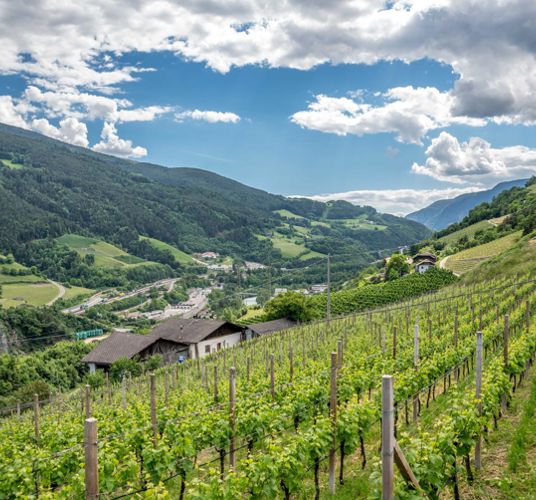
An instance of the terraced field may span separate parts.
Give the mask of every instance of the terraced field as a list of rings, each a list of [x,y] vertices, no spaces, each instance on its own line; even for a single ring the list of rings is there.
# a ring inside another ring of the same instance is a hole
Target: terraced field
[[[466,236],[469,238],[473,237],[477,231],[488,229],[494,226],[490,221],[484,220],[485,221],[480,221],[472,225],[454,232],[442,237],[438,241],[446,243],[454,243],[464,236]]]
[[[521,232],[516,232],[488,243],[471,248],[450,256],[445,264],[445,268],[451,270],[457,274],[463,274],[474,269],[479,265],[506,250],[517,242],[521,236]]]
[[[89,254],[95,255],[95,265],[101,267],[123,267],[145,265],[153,263],[129,254],[121,249],[103,241],[93,238],[86,237],[74,234],[66,234],[57,239],[58,243],[65,245],[74,250],[83,257]]]
[[[181,264],[192,264],[196,261],[188,254],[182,251],[177,248],[162,241],[152,238],[148,237],[140,236],[140,239],[145,240],[149,242],[156,248],[160,250],[166,250],[171,252],[177,262]]]

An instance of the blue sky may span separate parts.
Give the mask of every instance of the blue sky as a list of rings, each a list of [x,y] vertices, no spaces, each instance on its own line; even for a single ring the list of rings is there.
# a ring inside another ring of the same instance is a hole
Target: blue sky
[[[518,72],[519,65],[535,64],[531,46],[521,35],[530,2],[510,1],[511,33],[505,21],[502,38],[494,35],[494,27],[465,12],[463,2],[445,0],[434,2],[333,2],[326,13],[324,4],[311,5],[300,2],[275,3],[270,13],[262,3],[237,0],[228,4],[186,2],[181,7],[163,0],[159,11],[144,1],[140,10],[125,2],[112,6],[100,1],[88,8],[76,1],[59,14],[57,5],[44,0],[38,13],[0,0],[0,20],[14,27],[0,37],[0,122],[29,128],[61,140],[103,152],[174,167],[200,167],[275,193],[344,199],[403,214],[438,199],[492,186],[499,181],[529,176],[536,171],[535,109],[530,88],[536,87],[530,72]],[[481,3],[482,16],[498,16],[497,6]],[[38,31],[34,15],[44,21]]]

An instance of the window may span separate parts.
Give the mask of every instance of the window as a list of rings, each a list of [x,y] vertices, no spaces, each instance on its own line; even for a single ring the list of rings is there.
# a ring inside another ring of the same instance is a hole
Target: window
[[[221,350],[222,345],[221,344],[219,341],[217,344],[217,349],[218,351]]]
[[[206,345],[205,348],[205,354],[210,354],[211,350],[211,346],[210,345]]]

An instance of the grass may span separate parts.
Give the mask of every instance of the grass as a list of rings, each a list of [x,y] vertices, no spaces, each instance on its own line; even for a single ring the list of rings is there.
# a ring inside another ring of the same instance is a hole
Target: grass
[[[473,270],[484,262],[500,254],[516,243],[521,236],[521,232],[516,232],[482,245],[471,248],[450,256],[447,261],[445,267],[457,274],[463,274]]]
[[[188,254],[182,251],[177,248],[162,241],[152,238],[148,237],[140,236],[140,239],[145,240],[149,242],[156,248],[160,250],[167,250],[172,253],[176,261],[181,264],[190,264],[194,263],[194,259]]]
[[[445,243],[454,243],[464,236],[466,236],[471,239],[477,231],[488,229],[494,226],[488,221],[484,220],[485,221],[480,221],[467,227],[441,237],[438,241]]]
[[[475,476],[475,481],[471,485],[462,477],[460,492],[462,498],[479,499],[485,500],[490,499],[512,500],[516,499],[536,499],[536,476],[534,472],[536,465],[536,421],[533,416],[536,408],[536,378],[532,373],[515,392],[506,416],[499,420],[499,428],[488,434],[483,446],[482,459],[483,468]]]
[[[536,445],[536,426],[534,422],[534,415],[536,411],[536,378],[533,378],[531,386],[530,396],[524,405],[522,418],[514,434],[513,441],[508,454],[508,467],[511,472],[517,472],[522,466],[527,465],[527,455],[528,447]]]
[[[28,305],[39,306],[45,305],[54,299],[58,294],[58,288],[52,284],[45,281],[40,283],[15,283],[2,285],[2,297],[0,300],[0,305],[4,307],[13,307],[24,304]]]
[[[324,254],[311,250],[306,247],[304,242],[297,243],[298,239],[290,239],[279,233],[275,232],[271,238],[265,237],[267,236],[257,234],[256,237],[261,240],[271,239],[273,247],[280,250],[284,258],[298,258],[301,260],[306,260],[318,257],[323,257]]]
[[[240,323],[245,324],[260,317],[264,314],[264,309],[260,308],[256,309],[255,308],[251,308],[247,310],[246,314],[239,318]]]
[[[279,209],[281,210],[275,210],[274,213],[278,213],[281,217],[285,217],[291,219],[304,219],[304,217],[296,214],[288,210],[284,209]]]
[[[95,266],[100,267],[114,268],[125,267],[131,267],[150,264],[154,264],[153,263],[129,254],[128,253],[113,245],[97,239],[73,234],[66,234],[57,239],[58,243],[65,245],[74,250],[83,257],[89,254],[95,255]]]
[[[352,229],[367,230],[383,230],[387,229],[387,226],[378,224],[370,224],[365,222],[366,218],[362,217],[357,218],[343,219],[330,219],[329,222],[333,224],[339,222],[347,227]]]
[[[71,286],[70,288],[65,287],[65,294],[63,298],[63,299],[68,300],[77,297],[85,296],[89,296],[95,293],[95,290],[90,289],[82,287],[75,286]]]
[[[1,159],[0,162],[6,166],[8,168],[14,170],[19,170],[24,168],[24,165],[16,163],[14,163],[10,160],[5,159]]]

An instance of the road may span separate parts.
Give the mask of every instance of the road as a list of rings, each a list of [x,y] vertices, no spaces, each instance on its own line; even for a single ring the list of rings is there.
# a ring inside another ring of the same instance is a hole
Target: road
[[[192,304],[192,307],[181,316],[186,319],[193,318],[208,306],[208,296],[212,289],[210,288],[205,288],[203,289],[195,289],[188,299],[188,304]]]
[[[63,310],[62,312],[77,315],[83,314],[86,310],[97,305],[104,305],[108,304],[146,293],[153,288],[165,287],[170,292],[179,278],[169,278],[152,283],[139,288],[127,293],[107,298],[103,298],[104,292],[99,292],[91,297],[83,303]]]
[[[45,305],[50,306],[51,306],[58,300],[64,297],[66,291],[65,287],[61,284],[49,279],[49,282],[57,287],[59,291],[59,294],[52,300],[48,303]]]

